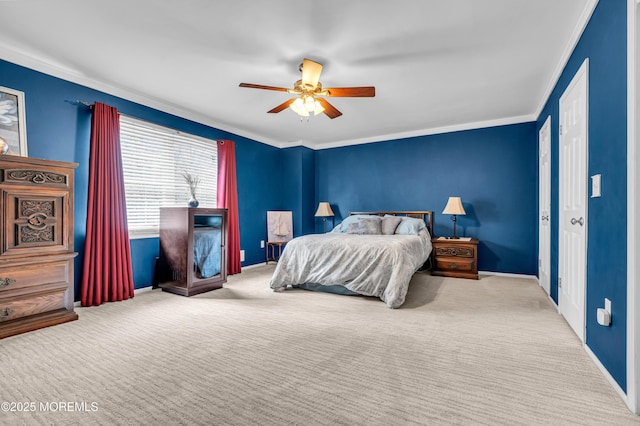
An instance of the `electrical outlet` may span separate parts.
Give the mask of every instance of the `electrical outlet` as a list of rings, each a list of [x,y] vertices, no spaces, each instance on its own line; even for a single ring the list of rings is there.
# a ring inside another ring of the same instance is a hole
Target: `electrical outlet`
[[[240,250],[240,261],[243,262],[245,261],[245,250]]]
[[[592,193],[591,198],[601,197],[601,174],[597,174],[592,176],[591,175],[592,183]]]
[[[264,240],[261,240],[260,243],[260,248],[264,248],[265,247],[265,243]]]

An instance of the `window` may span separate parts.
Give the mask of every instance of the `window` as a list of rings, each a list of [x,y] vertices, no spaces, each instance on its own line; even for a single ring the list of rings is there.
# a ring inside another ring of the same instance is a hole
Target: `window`
[[[130,117],[120,115],[120,135],[129,231],[131,238],[141,238],[159,236],[159,207],[164,206],[187,206],[190,196],[189,187],[182,174],[186,172],[200,179],[196,194],[201,207],[215,207],[217,200],[216,196],[217,182],[217,146],[216,141],[181,132]]]

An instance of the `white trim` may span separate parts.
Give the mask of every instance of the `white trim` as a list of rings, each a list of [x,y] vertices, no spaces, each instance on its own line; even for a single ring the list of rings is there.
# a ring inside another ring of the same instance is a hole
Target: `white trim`
[[[640,363],[640,329],[637,325],[640,320],[640,268],[635,267],[640,259],[640,222],[637,217],[637,213],[640,209],[640,179],[638,175],[640,168],[637,149],[638,137],[637,129],[638,113],[636,106],[640,96],[638,89],[640,85],[640,79],[636,76],[639,57],[638,52],[640,48],[638,44],[640,35],[637,30],[640,11],[638,4],[640,0],[629,0],[627,14],[628,45],[627,56],[628,73],[627,102],[627,121],[628,125],[627,156],[627,278],[627,347],[626,357],[627,381],[626,387],[627,396],[625,400],[630,410],[636,414],[640,414],[640,391],[639,387]]]
[[[623,401],[627,402],[627,396],[622,388],[618,384],[608,371],[600,361],[596,355],[591,351],[589,347],[585,344],[583,347],[594,363],[601,371],[604,376],[609,382],[613,388],[623,400]]]
[[[138,294],[154,290],[161,290],[158,288],[159,289],[154,289],[151,284],[149,286],[136,289],[134,289],[134,296]],[[81,301],[75,301],[74,303],[74,307],[82,307],[81,305]],[[89,306],[86,308],[94,307],[98,307],[96,306]],[[104,302],[107,303],[111,303],[109,302]]]
[[[263,263],[258,263],[245,266],[241,266],[242,270],[251,269],[258,267],[267,265],[266,262],[261,262]]]
[[[479,271],[478,274],[481,275],[498,276],[514,278],[529,279],[536,280],[536,282],[538,281],[538,277],[534,275],[517,274],[511,273],[507,273],[488,271]]]
[[[427,128],[405,132],[373,136],[369,138],[363,138],[316,144],[311,145],[307,144],[303,141],[299,141],[300,144],[309,148],[316,150],[347,146],[377,142],[381,142],[406,138],[448,133],[459,131],[470,130],[531,122],[536,121],[537,115],[526,115],[502,118],[500,119],[469,123],[465,123],[433,128]],[[283,144],[288,147],[297,145]]]
[[[536,110],[535,116],[539,117],[548,100],[573,52],[597,5],[599,0],[588,0],[584,7],[583,11],[574,28],[573,32],[557,66],[556,67],[548,84],[540,99],[540,101]]]

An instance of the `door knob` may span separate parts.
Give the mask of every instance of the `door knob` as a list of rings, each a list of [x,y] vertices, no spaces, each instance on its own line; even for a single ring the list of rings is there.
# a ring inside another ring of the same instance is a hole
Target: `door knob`
[[[571,224],[573,225],[580,224],[578,225],[582,226],[584,225],[584,221],[583,217],[581,217],[578,219],[572,218],[571,220]]]

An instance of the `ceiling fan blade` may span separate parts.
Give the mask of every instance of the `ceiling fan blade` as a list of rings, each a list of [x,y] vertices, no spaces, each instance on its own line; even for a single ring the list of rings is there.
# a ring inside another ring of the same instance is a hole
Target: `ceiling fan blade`
[[[289,107],[291,103],[293,103],[296,99],[297,98],[292,98],[279,105],[268,111],[268,113],[278,113],[284,110]]]
[[[317,87],[320,76],[322,69],[322,65],[318,63],[305,58],[302,65],[302,84],[311,88],[314,89]]]
[[[316,98],[316,99],[324,109],[324,111],[323,111],[329,118],[333,119],[338,117],[342,115],[342,113],[338,110],[336,108],[323,98]]]
[[[289,89],[278,87],[262,85],[245,83],[241,83],[240,82],[239,87],[252,88],[270,90],[285,92],[289,90]]]
[[[375,97],[375,86],[365,86],[363,87],[356,87],[334,88],[327,88],[323,90],[322,94],[327,96],[336,97]]]

